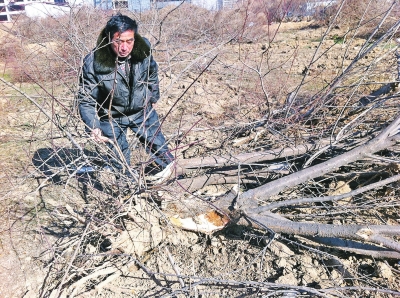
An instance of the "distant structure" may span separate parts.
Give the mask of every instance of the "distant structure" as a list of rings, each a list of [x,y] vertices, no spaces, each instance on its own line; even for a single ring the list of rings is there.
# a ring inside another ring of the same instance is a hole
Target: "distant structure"
[[[94,0],[94,6],[103,9],[111,9],[116,10],[127,9],[132,11],[141,12],[148,10],[152,8],[156,8],[159,9],[169,5],[178,5],[183,2],[182,0],[125,0]],[[184,1],[190,4],[191,0]]]
[[[24,14],[28,15],[30,17],[43,17],[49,15],[59,15],[69,10],[69,8],[65,5],[67,4],[65,0],[45,0],[47,1],[39,0],[0,0],[0,22],[10,22],[17,18],[19,15]]]
[[[313,12],[318,8],[324,7],[328,7],[333,5],[337,3],[337,0],[333,0],[323,1],[313,0],[315,1],[307,1],[305,4],[305,10],[309,12]]]
[[[94,6],[104,9],[127,9],[132,11],[141,12],[154,8],[156,9],[160,9],[170,5],[178,5],[182,3],[182,2],[189,3],[211,10],[219,10],[225,8],[232,8],[239,0],[94,0]]]
[[[311,16],[318,12],[318,10],[322,9],[327,8],[334,5],[339,1],[335,0],[328,0],[324,1],[316,0],[308,0],[298,6],[295,10],[288,12],[288,15],[292,14],[292,16],[297,16],[302,17],[307,16]]]
[[[187,3],[191,3],[191,0],[181,1],[183,0],[132,0],[128,0],[129,2],[129,7],[128,5],[129,10],[138,11],[144,11],[149,9],[152,8],[160,9],[170,5],[178,5],[182,3],[183,2]]]
[[[220,10],[226,8],[233,8],[236,3],[244,1],[242,0],[0,0],[0,22],[10,22],[16,19],[19,15],[24,14],[32,18],[36,17],[57,16],[68,12],[71,6],[78,4],[91,5],[101,9],[121,10],[126,9],[131,11],[142,12],[153,8],[160,9],[170,5],[178,5],[184,2],[199,6],[209,10]]]
[[[231,0],[220,0],[220,9],[225,8],[229,9],[234,8],[234,7],[238,2],[242,2],[243,1]]]

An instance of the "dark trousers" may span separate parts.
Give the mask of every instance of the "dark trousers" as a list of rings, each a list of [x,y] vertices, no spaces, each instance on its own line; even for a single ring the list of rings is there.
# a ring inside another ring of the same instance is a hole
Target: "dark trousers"
[[[147,152],[151,154],[154,162],[162,169],[175,159],[169,150],[164,136],[161,131],[158,114],[154,109],[143,111],[141,116],[128,117],[128,116],[119,118],[107,119],[100,121],[102,134],[115,142],[112,144],[108,143],[109,148],[112,150],[113,154],[110,161],[113,166],[122,170],[125,161],[130,166],[130,159],[131,151],[126,137],[128,128],[132,130],[136,136],[145,147]]]

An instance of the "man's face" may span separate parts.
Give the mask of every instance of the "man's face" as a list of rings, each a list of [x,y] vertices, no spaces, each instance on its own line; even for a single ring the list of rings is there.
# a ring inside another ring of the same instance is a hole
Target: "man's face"
[[[128,57],[131,52],[133,48],[134,44],[134,31],[130,30],[128,30],[122,33],[118,32],[116,32],[113,36],[113,37],[111,41],[111,47],[115,54],[119,57]]]

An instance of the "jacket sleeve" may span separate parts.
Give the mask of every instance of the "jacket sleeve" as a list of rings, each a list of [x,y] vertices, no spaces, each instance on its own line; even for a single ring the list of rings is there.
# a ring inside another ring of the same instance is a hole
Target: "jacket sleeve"
[[[150,91],[150,101],[151,103],[155,103],[159,100],[160,96],[159,85],[158,70],[158,66],[152,55],[150,57],[149,72],[149,76],[148,83],[149,81],[148,87]]]
[[[99,94],[98,83],[94,75],[92,59],[89,58],[89,54],[85,59],[80,75],[79,80],[79,88],[77,97],[78,101],[78,105],[80,114],[83,121],[86,125],[86,130],[89,131],[95,128],[100,128],[99,118],[97,114],[97,101]]]

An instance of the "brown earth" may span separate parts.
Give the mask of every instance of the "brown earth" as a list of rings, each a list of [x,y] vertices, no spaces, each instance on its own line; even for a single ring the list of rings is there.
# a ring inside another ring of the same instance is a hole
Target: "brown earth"
[[[293,236],[274,235],[236,226],[211,235],[206,235],[174,229],[157,210],[166,206],[148,204],[145,199],[158,197],[153,194],[135,196],[131,213],[137,220],[124,224],[126,229],[114,238],[113,246],[119,250],[117,255],[105,257],[104,264],[126,264],[126,255],[134,255],[149,271],[161,273],[155,275],[167,289],[178,291],[179,287],[191,287],[192,297],[227,297],[258,296],[259,283],[284,284],[281,293],[288,294],[301,286],[318,289],[338,288],[348,286],[378,287],[399,290],[400,278],[399,264],[394,261],[377,260],[321,247],[307,241]],[[54,129],[33,105],[9,87],[1,85],[0,111],[3,119],[0,125],[1,207],[2,221],[0,264],[0,297],[47,297],[51,291],[56,298],[58,283],[65,277],[81,294],[84,290],[77,286],[78,274],[83,275],[99,265],[98,260],[102,258],[99,239],[85,246],[76,259],[75,251],[84,230],[78,216],[94,214],[117,202],[110,195],[85,189],[84,183],[63,173],[61,183],[48,182],[32,164],[32,155],[42,148],[70,146]],[[330,32],[319,51],[321,57],[307,69],[313,54],[320,44],[325,28],[313,28],[309,22],[282,23],[272,44],[267,41],[250,44],[228,43],[219,53],[219,61],[200,77],[194,86],[185,93],[177,108],[169,112],[170,108],[197,75],[194,71],[179,77],[177,73],[161,71],[163,98],[157,108],[162,115],[168,115],[163,129],[168,136],[184,149],[178,151],[181,158],[188,158],[211,153],[233,153],[249,151],[271,146],[274,136],[264,129],[243,136],[230,129],[259,120],[265,115],[265,106],[256,98],[242,96],[253,89],[236,78],[221,76],[221,69],[227,65],[233,69],[243,69],[243,64],[237,58],[239,51],[249,59],[243,62],[252,67],[259,63],[260,54],[270,44],[269,87],[271,109],[277,109],[286,99],[287,95],[301,80],[305,71],[309,71],[309,78],[302,88],[304,98],[321,89],[351,63],[365,40],[356,38],[340,43],[334,37],[344,35],[339,29]],[[169,290],[161,290],[141,268],[132,262],[127,264],[122,274],[97,290],[88,284],[80,297],[157,297],[168,294]],[[379,64],[368,75],[370,80],[381,82],[393,80],[394,65],[386,47],[378,47],[356,67],[362,69],[380,56]],[[233,185],[223,187],[211,186],[196,192],[213,196],[227,192]],[[366,290],[351,297],[391,297]],[[185,285],[180,284],[176,276],[177,270],[185,277]],[[196,60],[201,69],[210,60]],[[357,91],[360,95],[369,93],[368,86]],[[145,153],[141,152],[133,161],[141,161]],[[21,84],[19,88],[29,91],[32,86]],[[161,189],[161,196],[168,196],[168,189]],[[93,285],[100,282],[100,278],[92,278]],[[170,215],[172,210],[163,209],[163,214]],[[7,66],[2,78],[7,78]],[[182,138],[176,138],[177,132],[181,132]],[[176,297],[186,297],[177,291]],[[169,199],[174,200],[174,195],[169,193]],[[68,275],[73,271],[77,276]],[[107,228],[112,232],[114,227]]]

